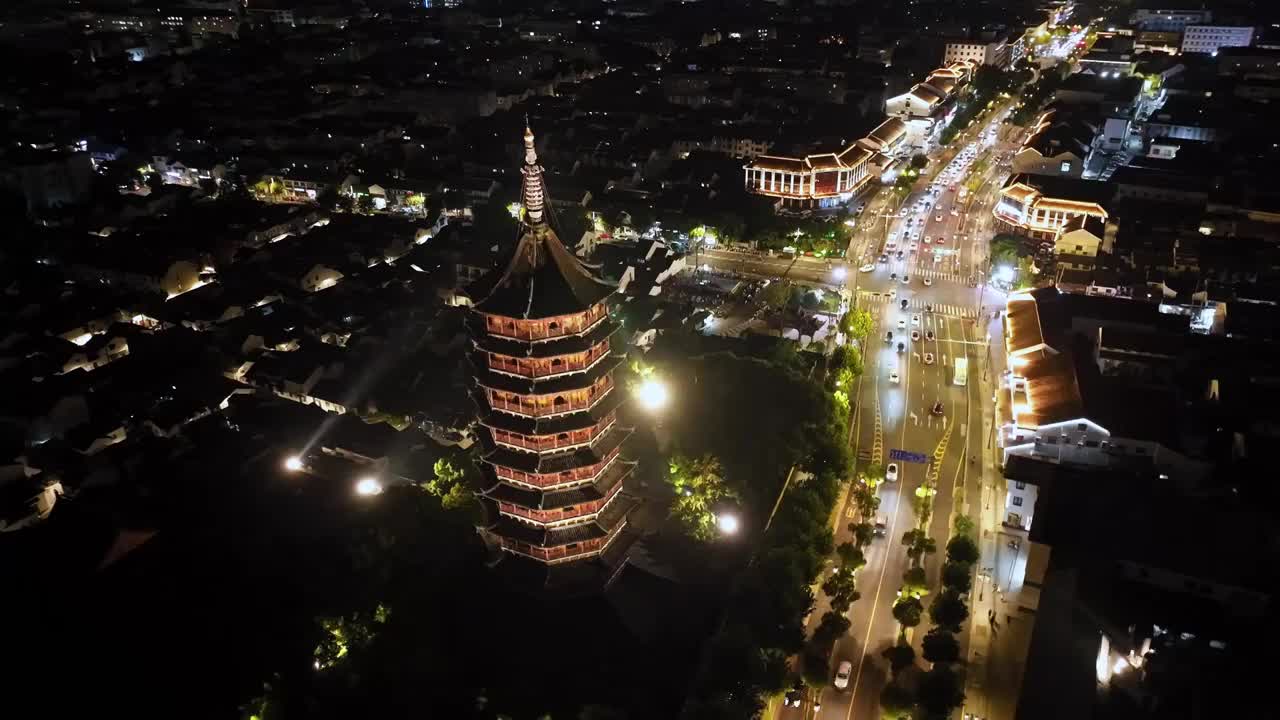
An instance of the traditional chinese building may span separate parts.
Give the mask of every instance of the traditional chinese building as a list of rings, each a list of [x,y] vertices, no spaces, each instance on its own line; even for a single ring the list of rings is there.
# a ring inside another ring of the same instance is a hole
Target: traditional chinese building
[[[545,187],[532,132],[526,129],[522,189],[523,215],[521,235],[508,262],[468,289],[473,301],[473,363],[480,424],[488,430],[482,464],[488,487],[481,493],[490,515],[483,532],[518,563],[554,566],[598,559],[618,541],[635,500],[624,491],[624,482],[635,465],[621,457],[621,446],[632,430],[621,425],[618,412],[624,394],[615,387],[613,373],[622,358],[611,351],[611,337],[618,328],[605,307],[614,287],[598,280],[587,266],[566,249],[548,223]]]

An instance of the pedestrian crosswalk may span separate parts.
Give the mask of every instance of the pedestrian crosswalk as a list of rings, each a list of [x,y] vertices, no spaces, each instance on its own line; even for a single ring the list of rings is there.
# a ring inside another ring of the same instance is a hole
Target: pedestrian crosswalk
[[[978,314],[977,310],[972,306],[931,302],[920,298],[910,298],[908,302],[908,309],[925,311],[931,308],[934,314],[963,318],[976,318]],[[900,302],[899,298],[895,295],[873,291],[864,291],[858,292],[864,302],[881,304],[891,301],[895,303]]]
[[[975,282],[975,278],[971,276],[965,276],[958,273],[941,271],[930,268],[925,268],[915,267],[909,271],[914,279],[928,279],[935,282],[940,281],[952,282],[963,285],[968,285]]]

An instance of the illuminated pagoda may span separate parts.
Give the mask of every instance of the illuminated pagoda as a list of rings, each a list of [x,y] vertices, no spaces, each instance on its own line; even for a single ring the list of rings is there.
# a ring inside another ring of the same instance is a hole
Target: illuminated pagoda
[[[510,260],[468,289],[473,301],[472,335],[476,401],[480,408],[479,423],[486,428],[482,467],[488,487],[481,494],[489,515],[482,531],[518,565],[532,563],[538,571],[600,559],[625,552],[626,541],[618,541],[635,501],[623,488],[635,465],[619,454],[632,429],[620,426],[618,412],[624,394],[616,389],[612,374],[623,358],[612,352],[610,339],[619,326],[608,316],[606,301],[616,288],[595,278],[589,268],[566,249],[548,223],[544,178],[535,153],[533,133],[526,128],[522,188],[523,217],[520,236]]]

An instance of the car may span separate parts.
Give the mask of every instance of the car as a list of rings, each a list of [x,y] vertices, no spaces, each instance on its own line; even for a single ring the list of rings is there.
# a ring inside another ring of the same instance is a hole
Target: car
[[[931,304],[927,304],[925,309],[927,313],[932,313],[933,311],[933,307]]]
[[[935,360],[934,354],[927,352],[923,354],[923,360],[924,364],[929,365],[934,364]]]
[[[904,251],[899,249],[896,253],[896,259],[900,260],[904,259]]]
[[[898,330],[907,330],[907,321],[904,319],[899,319],[897,322],[897,326]]]
[[[905,345],[902,341],[897,344],[897,352],[901,354],[901,353],[905,352]]]
[[[871,272],[875,270],[875,264],[868,263],[868,264],[863,265],[859,268],[860,272],[866,273]]]
[[[911,330],[911,337],[912,341],[920,341],[920,334],[918,330]]]
[[[897,280],[898,277],[897,273],[891,273],[890,278],[890,280]]]
[[[882,254],[879,258],[878,260],[879,264],[887,264],[888,260],[887,256]]]
[[[800,707],[804,694],[804,688],[802,680],[797,680],[791,689],[787,691],[784,697],[784,705],[788,707]]]
[[[885,475],[885,482],[896,482],[898,479],[898,464],[895,462],[891,462],[886,466]]]
[[[959,210],[955,208],[951,208],[953,209],[950,211],[952,216],[958,216],[959,214]]]
[[[841,662],[838,667],[833,683],[836,688],[842,690],[848,687],[853,668],[851,662],[846,660]]]
[[[932,244],[932,236],[927,236],[927,234],[924,238],[923,242],[926,244]]]
[[[890,330],[886,331],[885,338],[886,343],[892,344],[893,340],[893,332]]]
[[[899,374],[897,370],[893,370],[889,372],[888,378],[890,383],[896,384],[900,382],[900,378]]]
[[[924,286],[929,287],[932,285],[932,281],[928,278],[924,278],[922,281]]]
[[[915,241],[911,241],[908,247],[910,251],[913,252],[917,251],[918,247],[918,245]]]
[[[876,516],[873,527],[873,537],[884,537],[887,533],[887,523],[888,525],[887,517],[883,516]]]
[[[905,274],[901,277],[901,281],[903,285],[909,284],[909,276]]]
[[[931,414],[936,415],[942,415],[944,410],[943,403],[939,401],[935,402],[931,409]]]
[[[902,310],[906,310],[909,304],[908,300],[904,298],[904,299],[901,300],[900,306]]]
[[[921,323],[921,315],[917,313],[912,315],[911,320],[911,324],[914,326],[919,326]]]
[[[928,341],[935,341],[935,336],[934,331],[928,329],[925,334],[925,339]]]
[[[935,243],[939,244],[943,244],[945,240],[945,236],[940,235],[935,239]]]
[[[943,222],[943,214],[938,212],[935,216],[935,222],[939,223]]]

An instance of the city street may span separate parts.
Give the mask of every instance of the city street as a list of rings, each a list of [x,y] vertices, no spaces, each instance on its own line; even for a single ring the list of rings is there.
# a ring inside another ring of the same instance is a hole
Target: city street
[[[989,407],[993,391],[988,352],[989,339],[999,340],[998,325],[989,325],[991,311],[1003,306],[1004,295],[987,287],[987,245],[992,234],[990,208],[1006,176],[1001,162],[1017,145],[990,134],[973,151],[972,162],[982,165],[975,191],[958,200],[968,176],[966,169],[940,188],[935,201],[926,208],[919,203],[946,164],[1005,116],[1003,108],[996,108],[982,128],[970,130],[930,165],[930,170],[905,197],[885,188],[871,197],[850,245],[848,284],[860,307],[872,311],[876,324],[864,353],[865,371],[858,384],[851,440],[860,468],[872,463],[888,466],[893,449],[927,456],[928,463],[898,462],[898,481],[881,484],[881,517],[886,520],[887,534],[873,541],[857,580],[861,597],[850,609],[851,630],[836,643],[831,660],[832,671],[845,659],[854,665],[848,689],[822,688],[819,714],[808,701],[801,709],[782,709],[783,718],[879,718],[879,695],[889,679],[889,666],[880,653],[895,642],[900,629],[891,611],[909,561],[900,537],[917,523],[910,499],[927,480],[937,488],[929,531],[940,551],[923,562],[930,585],[936,589],[953,508],[971,512],[982,492],[984,464],[970,463],[970,457],[980,457],[989,431]],[[846,526],[858,518],[852,498],[847,496],[834,525],[837,545],[852,538]],[[829,606],[821,592],[807,631],[812,632]],[[927,615],[911,635],[919,659],[919,641],[930,625]],[[966,383],[956,385],[956,359],[968,363]],[[933,414],[934,403],[941,403],[940,414]],[[786,277],[799,279],[793,267]],[[858,268],[873,263],[869,273]],[[960,635],[967,641],[968,625]]]

